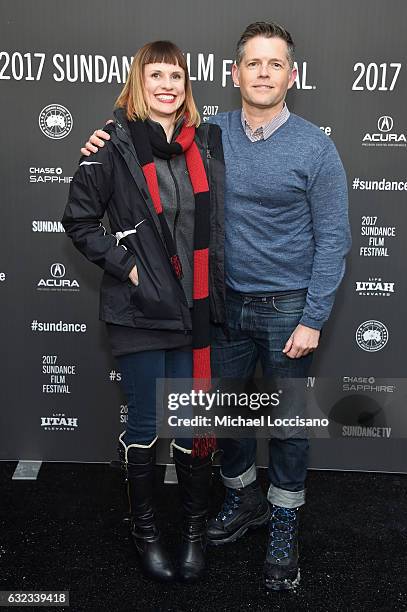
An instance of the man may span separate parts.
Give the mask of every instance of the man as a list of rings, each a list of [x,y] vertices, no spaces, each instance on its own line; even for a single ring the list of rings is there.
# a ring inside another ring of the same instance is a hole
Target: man
[[[211,120],[221,126],[226,168],[225,211],[225,251],[227,330],[215,329],[212,346],[212,368],[214,376],[239,380],[251,378],[260,359],[264,377],[305,378],[309,370],[313,352],[318,346],[321,328],[330,315],[336,291],[344,274],[345,257],[350,247],[346,177],[334,144],[318,127],[289,112],[285,102],[287,92],[295,83],[294,46],[290,33],[276,23],[257,22],[247,26],[238,43],[232,76],[242,95],[242,110],[219,114]],[[291,589],[299,583],[298,550],[298,510],[305,502],[305,483],[308,461],[308,441],[303,432],[294,429],[270,440],[269,489],[266,501],[257,482],[255,465],[256,443],[254,439],[222,440],[221,476],[226,488],[225,502],[220,512],[208,525],[208,541],[215,545],[235,541],[249,529],[269,522],[269,542],[264,568],[264,580],[267,588],[275,590]],[[97,131],[86,146],[92,151],[103,144],[99,137],[107,138],[103,132]],[[298,415],[303,407],[294,403],[287,409]]]

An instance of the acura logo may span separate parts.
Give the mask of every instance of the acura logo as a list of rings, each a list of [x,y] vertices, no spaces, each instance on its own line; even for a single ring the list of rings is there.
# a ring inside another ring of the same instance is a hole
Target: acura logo
[[[52,277],[56,278],[60,278],[64,277],[65,273],[65,267],[63,264],[59,263],[55,263],[51,266],[50,270]]]
[[[384,132],[389,132],[392,130],[393,126],[393,121],[392,117],[388,116],[383,116],[378,119],[378,121],[377,126],[379,131]]]

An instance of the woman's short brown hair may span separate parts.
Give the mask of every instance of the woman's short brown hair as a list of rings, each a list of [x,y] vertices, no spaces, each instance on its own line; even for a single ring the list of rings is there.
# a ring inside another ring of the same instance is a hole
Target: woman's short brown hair
[[[138,119],[145,120],[149,115],[150,110],[144,92],[144,65],[154,63],[165,63],[177,65],[184,70],[185,76],[185,100],[177,112],[175,119],[176,121],[186,113],[188,116],[188,125],[194,125],[198,127],[200,123],[200,116],[193,98],[191,85],[186,61],[180,49],[173,43],[169,41],[156,41],[147,44],[140,48],[135,55],[132,62],[126,83],[115,103],[115,107],[125,108],[128,120]]]

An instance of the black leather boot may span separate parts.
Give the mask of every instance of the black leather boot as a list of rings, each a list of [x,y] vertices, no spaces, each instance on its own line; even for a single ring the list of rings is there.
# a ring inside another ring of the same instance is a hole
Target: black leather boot
[[[175,573],[173,565],[160,540],[160,533],[155,521],[153,506],[154,447],[138,447],[130,444],[127,448],[120,437],[119,455],[126,474],[128,499],[130,507],[130,522],[131,534],[138,552],[142,569],[145,574],[157,580],[170,581],[174,579]]]
[[[206,529],[212,462],[210,456],[204,458],[194,457],[181,451],[174,447],[174,459],[181,497],[183,513],[182,539],[178,562],[178,577],[185,582],[193,582],[201,577],[205,569]]]
[[[208,525],[207,532],[208,543],[212,545],[220,545],[235,541],[240,538],[250,529],[256,528],[266,524],[270,516],[270,508],[258,482],[254,482],[241,489],[234,489],[226,488],[226,495],[222,508],[216,517],[210,520]]]

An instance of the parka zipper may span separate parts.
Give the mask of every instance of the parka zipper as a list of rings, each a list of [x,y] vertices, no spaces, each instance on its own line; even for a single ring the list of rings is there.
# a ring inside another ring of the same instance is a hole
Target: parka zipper
[[[179,187],[172,168],[171,165],[170,160],[167,160],[167,165],[173,181],[175,189],[176,195],[176,209],[174,221],[174,225],[173,238],[176,251],[178,251],[177,246],[177,234],[176,232],[178,221],[180,214],[180,198]]]

